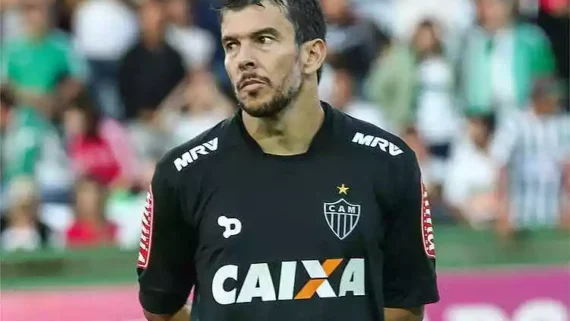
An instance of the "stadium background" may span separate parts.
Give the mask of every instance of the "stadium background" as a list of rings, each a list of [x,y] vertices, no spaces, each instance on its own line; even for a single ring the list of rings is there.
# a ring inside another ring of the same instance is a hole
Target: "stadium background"
[[[0,124],[2,145],[1,170],[2,191],[0,237],[1,278],[0,319],[8,321],[138,321],[142,319],[136,293],[135,264],[145,192],[156,161],[168,149],[192,137],[232,113],[234,104],[225,74],[216,16],[207,0],[1,0],[1,51],[2,85]],[[520,226],[506,224],[501,211],[504,200],[498,198],[500,164],[493,151],[508,149],[504,140],[496,139],[503,125],[531,109],[540,98],[561,96],[547,101],[565,111],[552,117],[561,124],[568,117],[569,33],[570,3],[563,0],[321,0],[329,25],[328,43],[330,54],[320,87],[322,98],[348,113],[401,135],[417,154],[430,194],[435,227],[441,303],[428,308],[429,321],[570,321],[570,221],[547,211],[526,211],[535,204],[553,201],[536,190],[515,199],[526,207],[519,213],[510,213],[527,223]],[[538,134],[534,143],[568,159],[568,140]],[[540,171],[554,168],[553,176],[563,176],[562,166],[548,158],[538,166]],[[497,31],[490,38],[482,30]],[[528,175],[522,170],[511,175]]]

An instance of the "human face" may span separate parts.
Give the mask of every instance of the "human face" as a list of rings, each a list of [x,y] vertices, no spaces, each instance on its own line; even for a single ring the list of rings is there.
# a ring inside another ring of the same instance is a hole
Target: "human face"
[[[149,1],[142,5],[139,12],[139,16],[142,32],[146,35],[151,38],[159,38],[162,36],[166,21],[166,17],[164,7],[161,3],[154,1]]]
[[[49,4],[45,1],[30,0],[22,1],[21,8],[25,23],[28,33],[32,36],[40,36],[44,34],[49,28],[50,22]]]
[[[513,8],[513,0],[479,0],[477,4],[478,14],[482,24],[484,28],[490,31],[494,31],[505,26],[509,21],[511,17],[511,12]]]
[[[76,188],[77,213],[80,219],[87,221],[96,221],[100,219],[100,214],[102,211],[101,206],[102,208],[103,196],[101,190],[97,183],[90,181],[84,181]]]
[[[467,127],[468,133],[472,141],[476,146],[481,147],[485,147],[487,144],[490,137],[490,133],[488,128],[483,119],[479,117],[472,117],[468,119],[468,125]]]
[[[222,42],[225,52],[225,66],[241,108],[252,117],[274,117],[286,108],[298,95],[303,83],[303,78],[299,56],[299,49],[295,40],[295,32],[292,24],[287,18],[283,9],[265,0],[263,6],[251,5],[239,10],[229,10],[224,13],[221,27],[222,35]]]

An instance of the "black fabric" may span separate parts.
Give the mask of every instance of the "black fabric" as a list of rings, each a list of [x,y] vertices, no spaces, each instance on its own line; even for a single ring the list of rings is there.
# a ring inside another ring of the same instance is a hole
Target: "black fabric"
[[[123,58],[120,63],[119,72],[119,88],[127,119],[134,119],[142,109],[155,110],[158,106],[179,83],[185,77],[185,70],[181,56],[176,50],[166,43],[155,49],[149,49],[141,41],[132,47]]]
[[[382,307],[415,307],[438,301],[434,259],[424,248],[421,179],[415,155],[401,139],[367,123],[358,121],[324,104],[325,119],[306,154],[292,156],[276,156],[263,153],[246,131],[239,114],[168,153],[158,165],[152,186],[153,200],[151,250],[146,267],[138,267],[142,306],[152,312],[169,313],[178,309],[194,284],[199,299],[192,308],[202,321],[302,320],[321,321],[349,320],[383,321]]]

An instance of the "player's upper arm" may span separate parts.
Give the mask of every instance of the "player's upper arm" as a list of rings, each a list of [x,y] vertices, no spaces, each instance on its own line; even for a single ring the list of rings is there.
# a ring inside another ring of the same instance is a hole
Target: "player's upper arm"
[[[137,264],[137,271],[140,285],[139,298],[141,304],[145,311],[159,315],[173,315],[186,303],[191,289],[195,282],[195,271],[193,261],[195,246],[195,234],[192,227],[184,220],[179,188],[172,182],[174,173],[159,164],[157,168],[147,195],[147,200],[142,220],[141,246]]]
[[[405,151],[401,159],[397,160],[397,171],[394,175],[394,192],[395,198],[386,216],[385,225],[383,280],[385,308],[414,308],[439,301],[439,297],[436,279],[434,238],[429,203],[427,197],[427,192],[422,184],[420,170],[415,155],[410,151]]]

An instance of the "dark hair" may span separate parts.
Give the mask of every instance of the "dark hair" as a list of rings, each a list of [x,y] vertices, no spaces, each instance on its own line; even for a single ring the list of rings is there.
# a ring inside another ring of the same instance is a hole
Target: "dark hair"
[[[296,44],[300,45],[308,41],[319,39],[325,40],[326,34],[326,25],[324,15],[320,6],[319,0],[221,0],[220,5],[214,7],[220,13],[219,17],[221,22],[223,12],[229,10],[239,10],[251,5],[263,6],[264,1],[272,3],[283,9],[287,18],[292,24],[294,28]],[[319,82],[322,74],[322,66],[317,72]]]
[[[85,135],[91,137],[95,137],[99,135],[99,124],[102,119],[102,115],[100,111],[94,103],[93,99],[91,97],[87,92],[83,91],[73,100],[71,106],[79,111],[84,114],[86,121],[86,130]]]
[[[438,35],[437,30],[437,24],[435,20],[429,19],[423,19],[417,26],[416,31],[413,37],[413,43],[415,44],[419,36],[420,30],[424,29],[428,29],[431,33],[433,37],[435,42],[435,46],[433,49],[433,53],[441,55],[444,52],[443,47],[441,40]]]
[[[495,113],[493,112],[475,112],[471,113],[467,113],[467,117],[470,119],[476,120],[480,121],[481,124],[486,127],[487,130],[489,135],[491,135],[495,132],[497,125],[497,118]]]
[[[4,107],[9,108],[13,107],[14,103],[14,100],[12,95],[7,89],[3,88],[1,89],[0,90],[0,105],[1,103]]]

